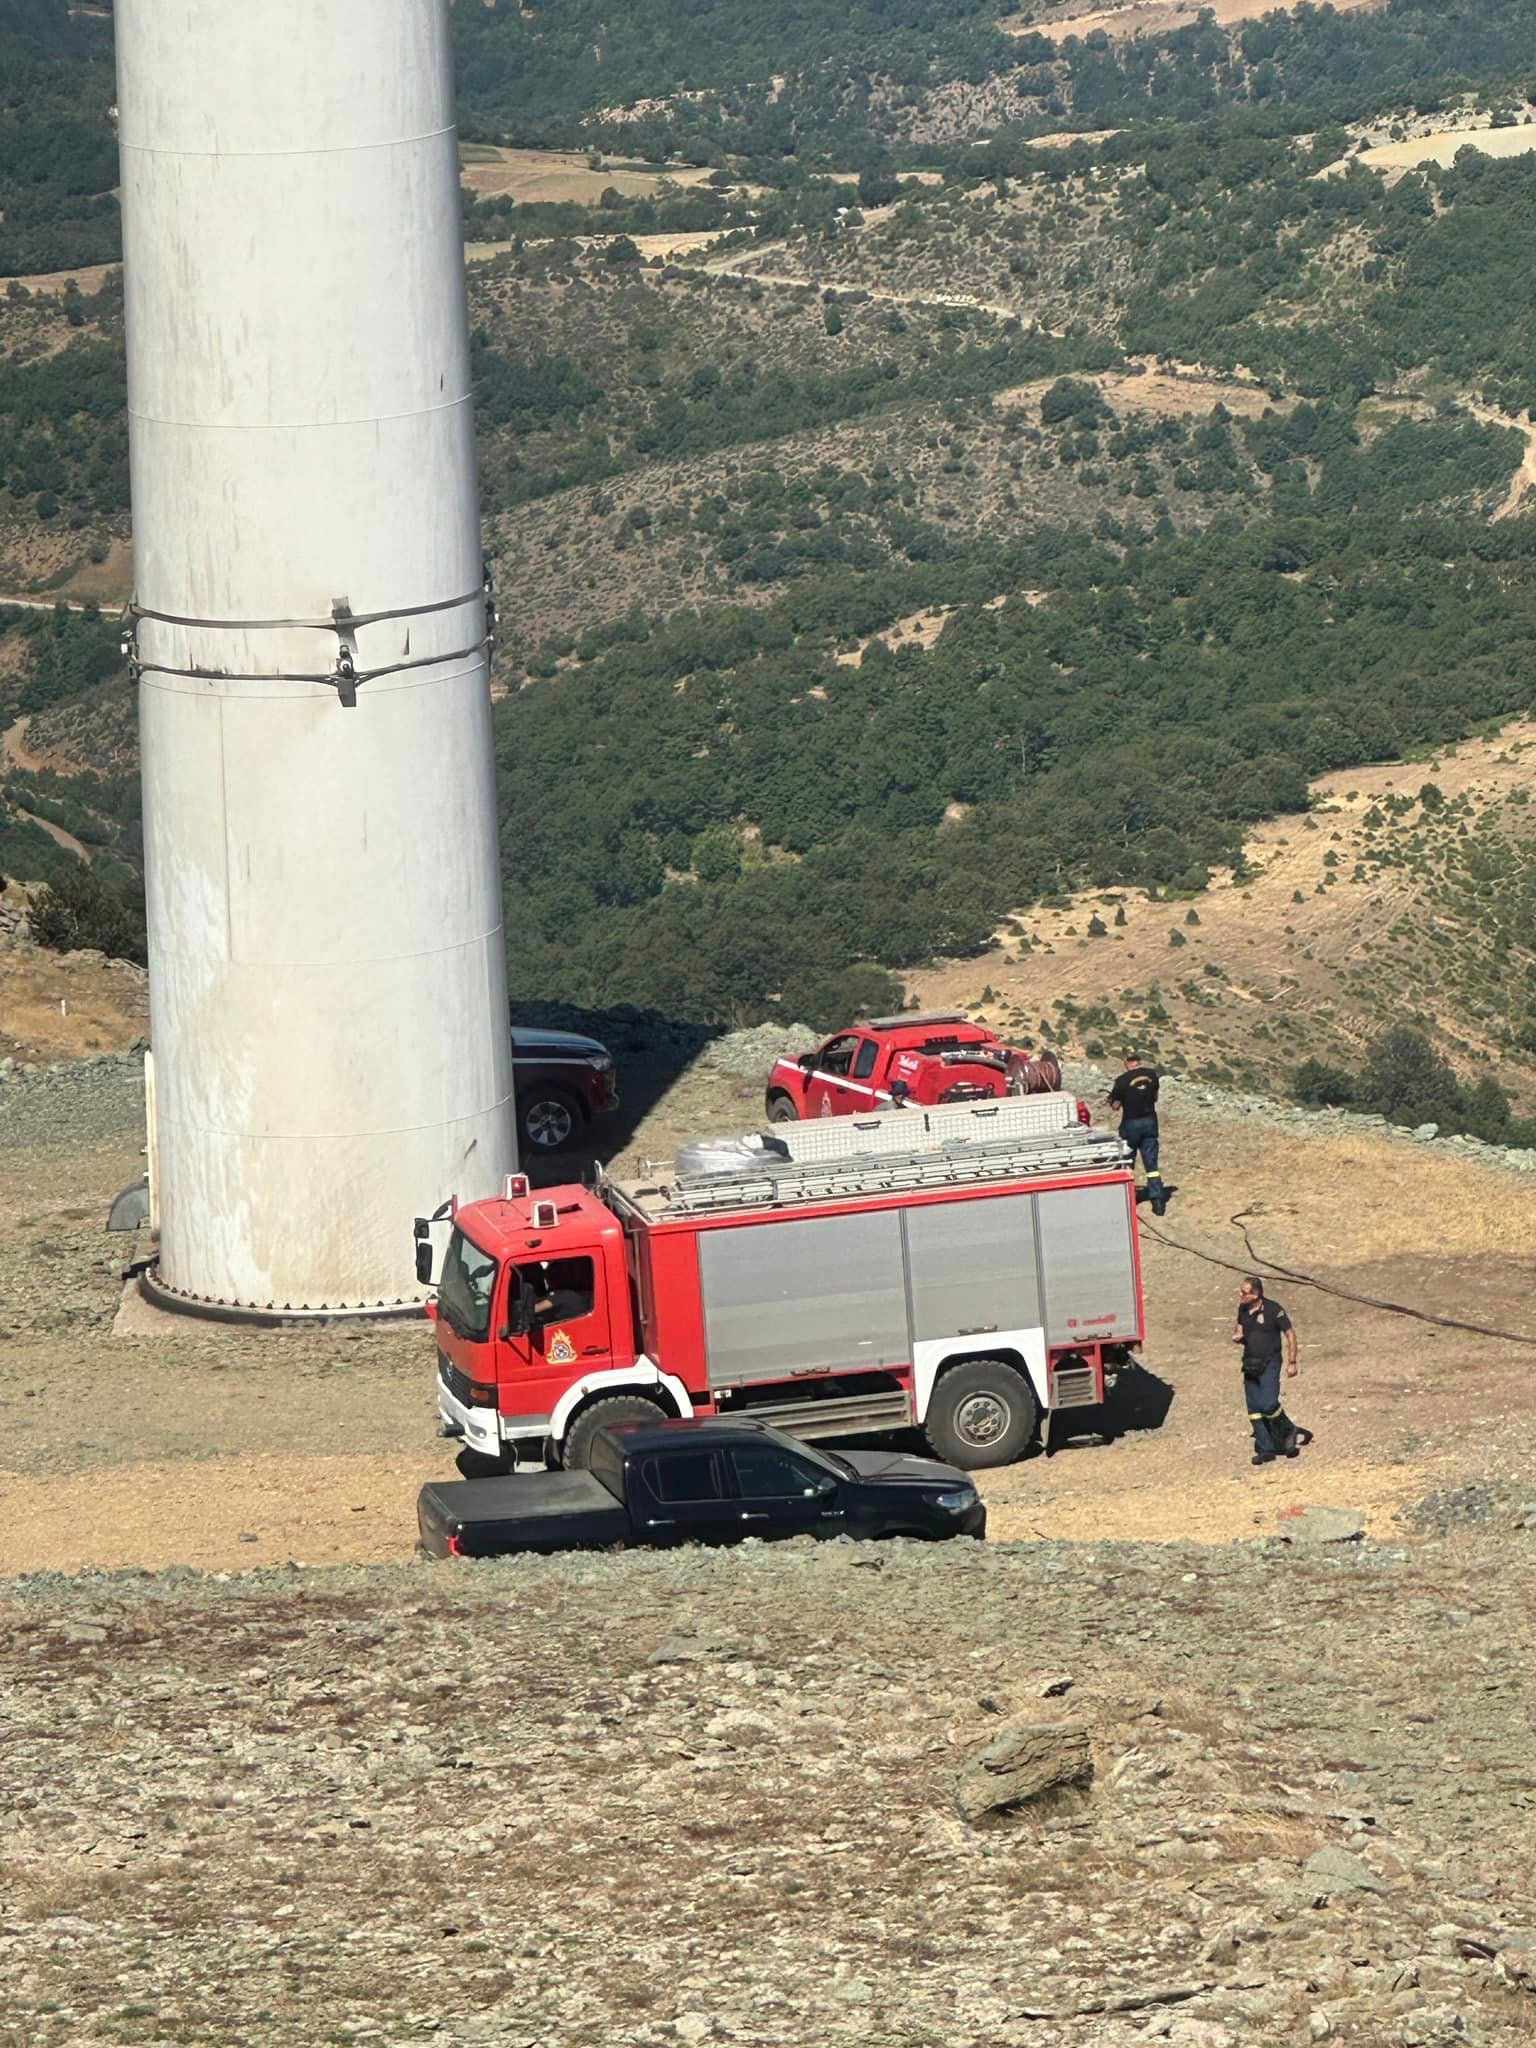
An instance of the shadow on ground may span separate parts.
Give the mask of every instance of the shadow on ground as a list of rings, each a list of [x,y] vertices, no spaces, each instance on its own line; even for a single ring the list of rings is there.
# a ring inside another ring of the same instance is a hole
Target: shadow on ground
[[[1102,1411],[1114,1435],[1162,1429],[1176,1399],[1174,1386],[1140,1361],[1132,1361],[1118,1376]]]
[[[1132,1361],[1118,1376],[1102,1406],[1057,1412],[1052,1416],[1047,1456],[1068,1450],[1090,1448],[1115,1441],[1130,1434],[1160,1430],[1166,1422],[1175,1398],[1174,1386],[1139,1361]]]

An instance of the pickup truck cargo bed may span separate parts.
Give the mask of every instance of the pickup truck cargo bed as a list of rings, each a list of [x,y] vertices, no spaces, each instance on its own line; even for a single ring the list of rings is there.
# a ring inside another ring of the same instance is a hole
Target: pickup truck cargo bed
[[[630,1531],[625,1509],[591,1473],[576,1471],[432,1483],[423,1488],[418,1500],[419,1546],[431,1555],[491,1556],[513,1552],[605,1547],[625,1541]]]

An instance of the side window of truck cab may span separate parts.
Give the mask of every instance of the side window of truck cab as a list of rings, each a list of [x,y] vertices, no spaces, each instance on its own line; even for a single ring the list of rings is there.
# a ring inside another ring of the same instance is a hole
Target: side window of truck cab
[[[529,1319],[525,1341],[534,1353],[552,1365],[573,1364],[580,1358],[606,1353],[606,1316],[597,1298],[596,1264],[592,1256],[579,1255],[522,1263],[515,1268],[510,1299],[523,1301]]]
[[[640,1469],[641,1494],[630,1494],[631,1513],[638,1513],[653,1541],[734,1541],[741,1535],[739,1502],[730,1496],[719,1452],[681,1449],[643,1458]]]
[[[852,1079],[861,1080],[868,1080],[874,1072],[879,1052],[879,1041],[873,1038],[860,1039],[851,1070]]]
[[[818,1056],[818,1066],[826,1074],[841,1077],[847,1075],[859,1042],[854,1034],[843,1033],[828,1041],[822,1048]]]
[[[718,1457],[713,1452],[668,1452],[647,1460],[644,1469],[646,1482],[657,1501],[671,1505],[690,1503],[718,1503],[724,1496]]]
[[[744,1500],[812,1498],[835,1491],[835,1483],[829,1474],[798,1459],[776,1444],[735,1446],[730,1453],[739,1493]]]

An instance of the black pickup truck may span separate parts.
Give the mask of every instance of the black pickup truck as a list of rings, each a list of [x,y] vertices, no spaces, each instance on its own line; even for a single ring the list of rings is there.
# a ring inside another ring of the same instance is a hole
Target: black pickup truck
[[[419,1548],[428,1555],[473,1557],[623,1545],[724,1544],[752,1537],[984,1537],[986,1509],[968,1475],[936,1461],[887,1451],[830,1452],[813,1448],[761,1422],[701,1420],[614,1424],[593,1433],[588,1470],[427,1484],[418,1499]]]
[[[524,1157],[553,1154],[582,1139],[587,1129],[610,1114],[618,1105],[619,1091],[614,1059],[602,1042],[585,1035],[518,1025],[512,1026],[513,1074],[517,1097],[520,1145]]]

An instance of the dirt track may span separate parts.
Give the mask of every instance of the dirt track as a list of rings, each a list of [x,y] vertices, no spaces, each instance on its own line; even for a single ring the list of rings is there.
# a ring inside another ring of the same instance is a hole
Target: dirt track
[[[1525,453],[1520,467],[1512,478],[1507,495],[1491,516],[1497,521],[1516,515],[1523,507],[1527,498],[1536,488],[1536,426],[1529,414],[1519,417],[1510,416],[1478,403],[1469,401],[1467,409],[1476,418],[1485,424],[1512,429],[1521,433],[1526,439]]]

